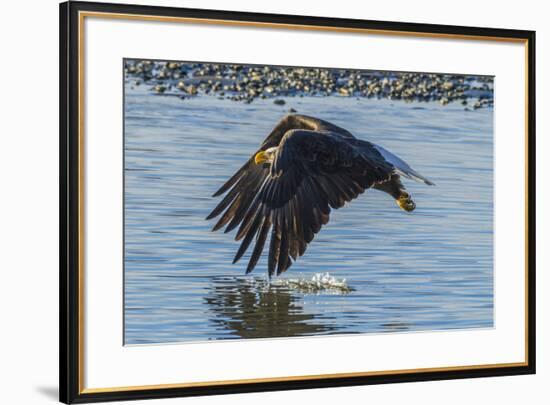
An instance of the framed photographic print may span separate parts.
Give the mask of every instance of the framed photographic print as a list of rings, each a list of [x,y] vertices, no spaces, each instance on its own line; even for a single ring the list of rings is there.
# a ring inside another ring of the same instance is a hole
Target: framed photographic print
[[[93,3],[68,2],[60,5],[60,401],[69,403],[185,396],[535,373],[535,33],[530,31]]]

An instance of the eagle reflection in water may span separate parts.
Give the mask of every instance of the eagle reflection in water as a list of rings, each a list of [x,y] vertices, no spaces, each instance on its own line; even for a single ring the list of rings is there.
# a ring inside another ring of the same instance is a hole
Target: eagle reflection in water
[[[288,287],[269,284],[266,280],[228,277],[220,277],[214,279],[204,300],[214,314],[212,321],[216,327],[230,333],[221,339],[291,337],[324,334],[329,334],[337,328],[331,325],[330,317],[323,316],[323,324],[319,323],[318,315],[305,313],[303,305],[299,294],[294,294]]]

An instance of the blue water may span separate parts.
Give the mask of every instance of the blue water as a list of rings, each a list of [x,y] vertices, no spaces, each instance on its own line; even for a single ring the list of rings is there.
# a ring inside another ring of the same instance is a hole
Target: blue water
[[[466,111],[458,102],[443,106],[435,102],[428,103],[336,97],[288,97],[284,106],[278,106],[268,99],[246,104],[203,95],[184,100],[174,96],[153,94],[146,85],[135,87],[126,83],[125,106],[125,344],[136,344],[354,333],[425,331],[465,328],[493,327],[493,108]],[[320,117],[350,130],[356,136],[381,145],[402,157],[414,168],[437,184],[434,188],[406,180],[418,208],[411,214],[401,211],[388,195],[371,189],[345,207],[331,213],[331,219],[298,261],[281,277],[304,280],[326,272],[349,285],[350,291],[305,291],[283,283],[271,287],[266,281],[266,262],[264,257],[250,276],[244,276],[247,256],[235,265],[230,264],[240,243],[233,241],[234,233],[210,232],[213,222],[204,219],[220,199],[210,197],[243,163],[291,106],[300,113]]]

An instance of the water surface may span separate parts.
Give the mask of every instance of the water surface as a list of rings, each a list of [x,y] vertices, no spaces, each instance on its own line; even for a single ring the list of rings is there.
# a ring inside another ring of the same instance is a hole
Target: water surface
[[[458,102],[443,106],[434,102],[425,103],[345,97],[288,97],[284,106],[275,105],[272,100],[255,100],[251,105],[203,95],[182,100],[175,96],[155,95],[145,85],[134,87],[128,81],[125,91],[125,344],[136,344],[356,333],[379,333],[493,327],[493,108],[466,111]],[[291,283],[267,284],[265,257],[250,276],[244,276],[248,255],[235,265],[230,264],[240,243],[233,241],[234,233],[210,232],[214,222],[204,220],[219,200],[210,196],[244,163],[290,106],[300,113],[320,117],[350,130],[356,136],[381,145],[402,157],[414,168],[437,184],[436,188],[405,181],[418,207],[411,215],[400,210],[388,195],[372,189],[338,211],[332,210],[330,223],[317,235],[305,254],[281,277],[306,280],[326,272],[340,280],[344,278],[351,291],[325,290],[313,292],[294,287]]]

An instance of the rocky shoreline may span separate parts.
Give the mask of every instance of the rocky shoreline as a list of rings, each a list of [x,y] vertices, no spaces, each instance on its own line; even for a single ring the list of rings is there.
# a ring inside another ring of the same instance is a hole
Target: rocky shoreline
[[[204,63],[166,62],[143,60],[125,60],[125,76],[131,86],[149,85],[152,93],[177,96],[183,99],[197,96],[201,94],[213,95],[219,98],[250,103],[257,99],[273,99],[274,104],[283,105],[287,103],[281,97],[330,96],[388,99],[392,100],[435,102],[445,105],[454,102],[460,102],[466,110],[476,109],[493,106],[493,77],[460,75],[351,70],[347,69],[304,68]]]

